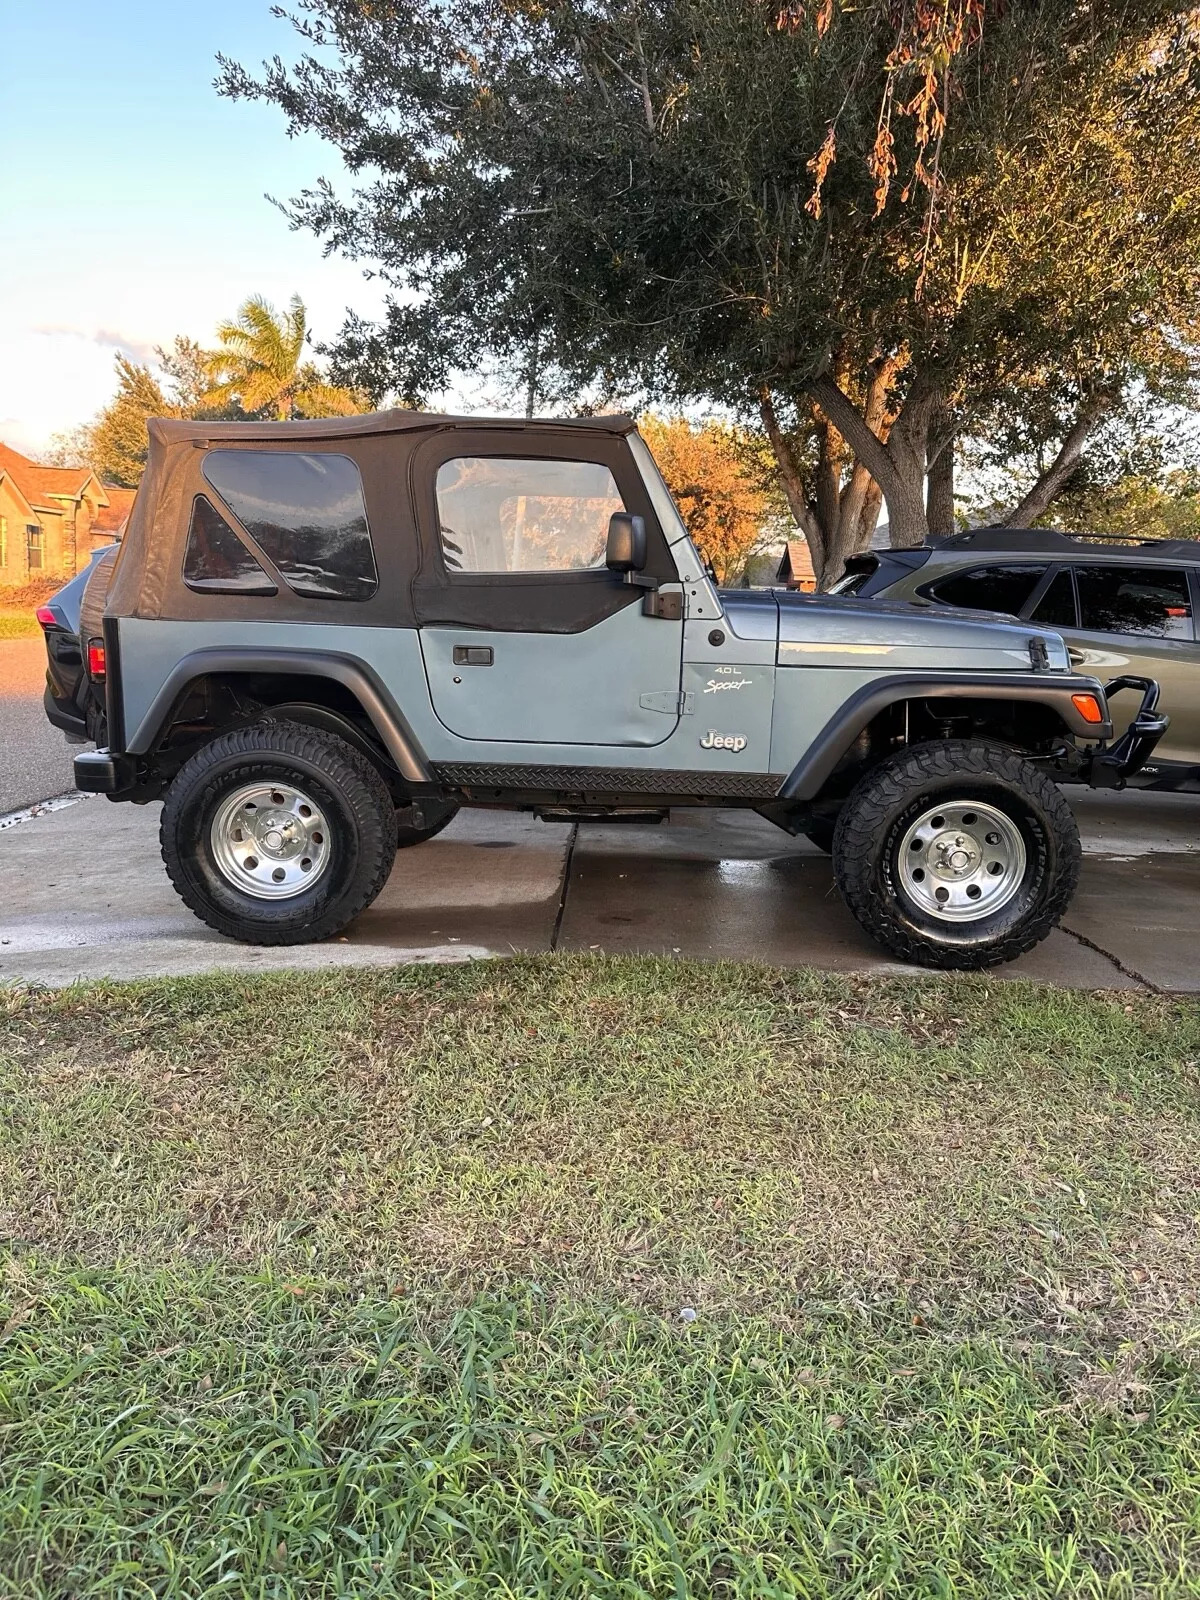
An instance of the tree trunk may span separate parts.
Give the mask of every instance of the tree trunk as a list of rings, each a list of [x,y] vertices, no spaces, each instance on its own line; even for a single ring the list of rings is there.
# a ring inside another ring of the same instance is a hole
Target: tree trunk
[[[879,485],[888,507],[892,547],[903,548],[923,543],[928,534],[923,491],[929,425],[938,392],[917,374],[885,442],[829,374],[808,381],[805,389],[850,445],[859,461]]]
[[[527,419],[532,419],[535,410],[538,392],[540,343],[538,330],[535,329],[531,339],[528,361],[526,391],[525,415]]]
[[[1030,527],[1044,514],[1055,497],[1065,485],[1078,463],[1087,442],[1112,407],[1113,401],[1109,395],[1098,394],[1090,397],[1081,408],[1076,421],[1066,436],[1054,460],[1025,497],[1005,518],[1002,525],[1013,527]]]
[[[946,538],[955,531],[954,502],[954,439],[952,435],[932,450],[928,468],[926,502],[927,518],[930,535]]]
[[[926,542],[929,532],[924,502],[922,475],[904,483],[899,491],[886,496],[889,519],[889,542],[892,549],[914,548]]]
[[[825,565],[826,551],[823,531],[809,503],[803,478],[787,440],[780,426],[769,389],[764,386],[760,392],[760,413],[779,471],[786,498],[795,523],[803,532],[808,544],[814,572],[820,577]]]
[[[869,485],[861,511],[856,545],[857,551],[862,552],[869,549],[876,529],[883,500],[882,492],[873,478]]]

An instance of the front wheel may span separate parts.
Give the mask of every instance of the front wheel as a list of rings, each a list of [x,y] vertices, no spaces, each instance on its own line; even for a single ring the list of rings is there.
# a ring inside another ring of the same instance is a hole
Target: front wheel
[[[991,742],[957,740],[908,748],[869,771],[844,804],[834,839],[834,874],[847,905],[867,932],[900,959],[935,968],[980,969],[1013,959],[1041,941],[1057,923],[1075,891],[1082,853],[1073,815],[1057,787],[1032,764],[1008,748]]]
[[[395,804],[379,771],[366,757],[337,736],[296,723],[270,721],[229,732],[204,745],[179,771],[166,794],[160,832],[164,861],[175,888],[192,911],[216,931],[249,944],[277,946],[312,942],[332,937],[374,900],[389,876],[396,852]]]

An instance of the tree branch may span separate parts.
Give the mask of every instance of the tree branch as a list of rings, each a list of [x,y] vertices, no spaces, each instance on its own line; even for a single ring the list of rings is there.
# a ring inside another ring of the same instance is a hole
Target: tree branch
[[[1032,526],[1045,512],[1077,466],[1086,444],[1112,407],[1113,397],[1106,394],[1093,394],[1083,405],[1075,422],[1063,441],[1053,462],[1039,477],[1031,490],[1006,516],[1002,525],[1015,527]]]
[[[854,405],[830,376],[824,375],[806,381],[804,388],[850,445],[859,459],[883,489],[885,496],[902,495],[905,489],[900,474],[890,456],[887,447],[871,429]]]

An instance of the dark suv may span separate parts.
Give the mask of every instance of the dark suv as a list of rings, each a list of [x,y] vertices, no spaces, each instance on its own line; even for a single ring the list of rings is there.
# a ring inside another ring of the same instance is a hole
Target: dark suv
[[[1200,792],[1200,645],[1194,620],[1200,605],[1200,543],[1178,541],[1114,542],[1075,537],[1055,531],[981,528],[913,549],[880,551],[853,558],[836,590],[841,593],[1008,614],[1059,632],[1067,644],[1074,669],[1108,680],[1128,674],[1152,677],[1160,684],[1162,709],[1170,715],[1170,726],[1149,763],[1128,781],[1137,787]]]

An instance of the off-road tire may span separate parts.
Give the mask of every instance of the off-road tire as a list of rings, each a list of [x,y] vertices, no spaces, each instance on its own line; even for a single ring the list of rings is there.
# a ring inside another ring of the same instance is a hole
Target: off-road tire
[[[977,970],[1012,960],[1044,939],[1069,905],[1078,881],[1082,850],[1073,814],[1058,788],[1037,767],[1004,745],[985,741],[954,740],[911,747],[873,767],[851,793],[840,812],[834,843],[834,877],[849,908],[868,934],[902,960],[933,968]],[[1025,873],[1012,899],[988,918],[956,925],[936,922],[907,899],[901,889],[896,858],[899,845],[913,821],[930,806],[974,799],[1002,810],[1019,828],[1025,847]]]
[[[426,816],[436,818],[428,825],[420,829],[400,819],[409,811],[407,807],[397,811],[397,847],[403,849],[426,842],[441,833],[456,818],[461,806],[457,801],[421,801],[421,806]]]
[[[205,744],[181,769],[167,790],[160,827],[162,855],[173,884],[188,907],[212,929],[247,944],[279,946],[321,941],[338,933],[376,898],[389,877],[396,850],[395,806],[381,774],[368,759],[334,734],[288,721],[269,721],[228,732]],[[211,824],[222,799],[241,786],[257,781],[290,783],[312,795],[328,820],[330,858],[318,881],[292,897],[276,901],[254,899],[218,872],[211,846]]]

